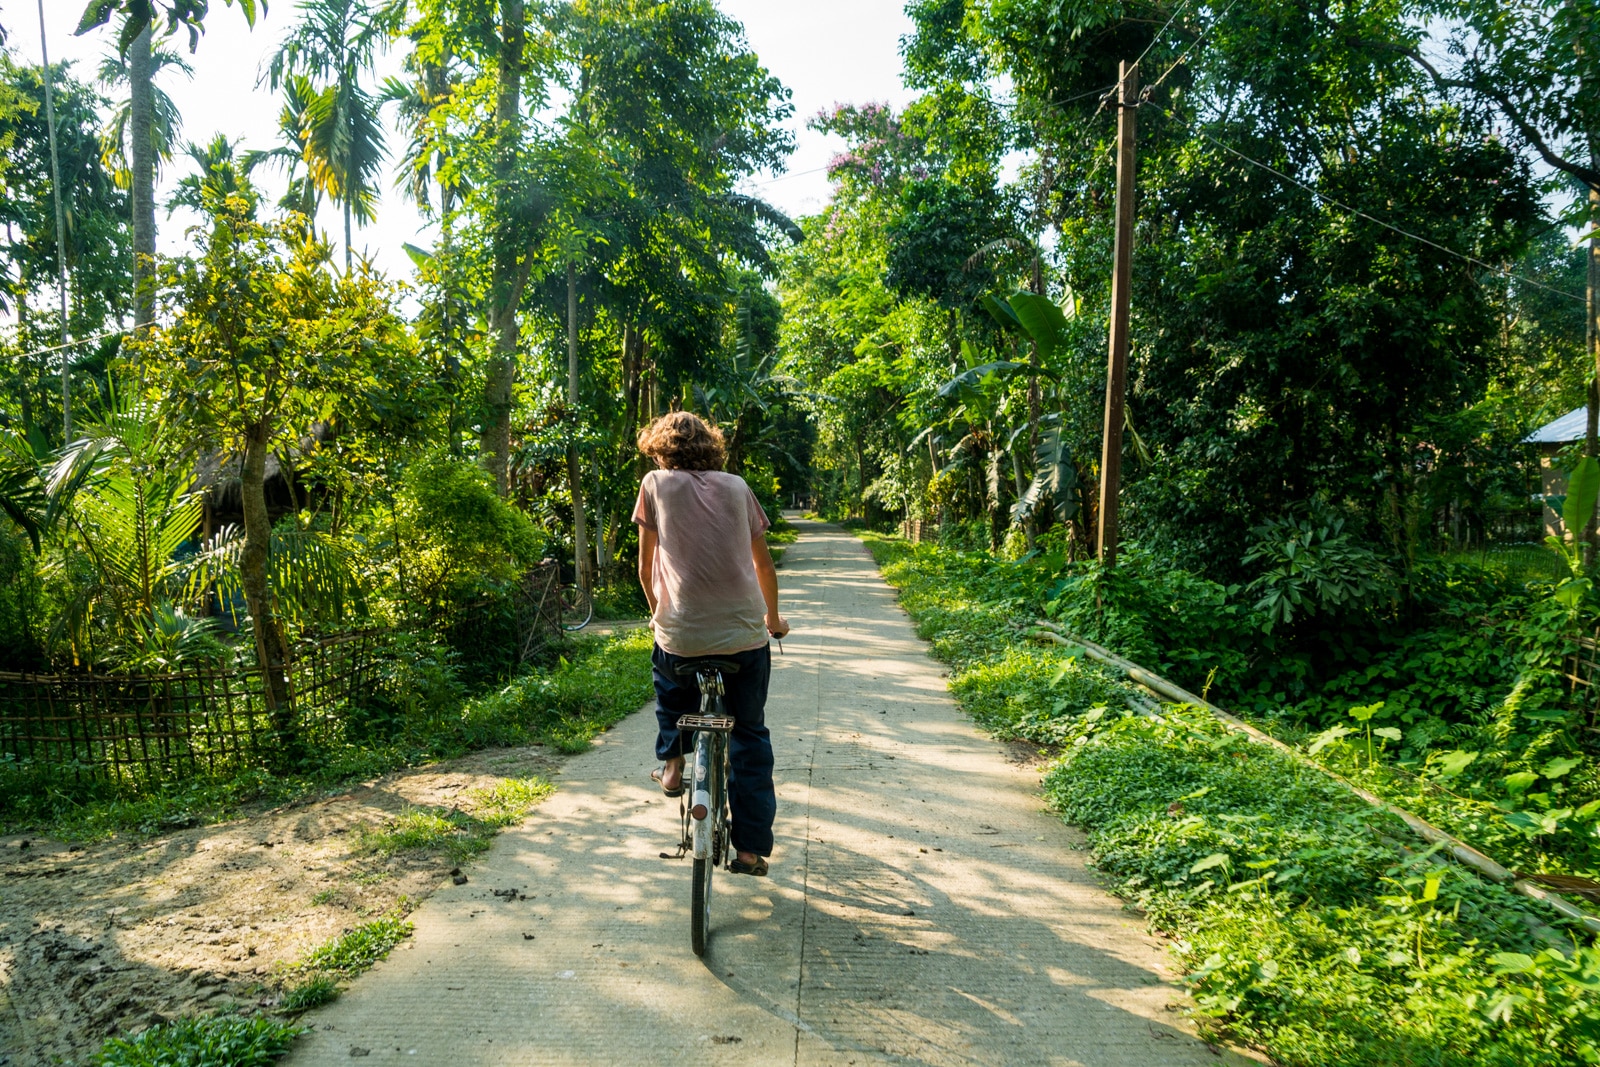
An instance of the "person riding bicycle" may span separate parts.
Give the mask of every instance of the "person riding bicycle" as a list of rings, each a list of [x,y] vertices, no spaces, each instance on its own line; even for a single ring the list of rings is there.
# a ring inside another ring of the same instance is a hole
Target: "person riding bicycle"
[[[684,660],[710,656],[738,664],[738,672],[724,672],[724,708],[736,723],[729,737],[731,842],[736,854],[728,869],[736,873],[766,876],[776,810],[771,739],[763,719],[771,667],[769,637],[783,638],[791,627],[779,613],[777,578],[764,535],[770,524],[745,480],[722,470],[727,452],[721,432],[690,412],[672,412],[653,421],[638,435],[638,448],[658,465],[644,476],[632,518],[639,528],[639,578],[649,605],[655,640],[652,659],[659,731],[654,754],[664,764],[653,775],[667,796],[682,796],[686,747],[693,742],[676,725],[680,715],[697,713],[700,694],[692,676],[680,678],[676,670]]]

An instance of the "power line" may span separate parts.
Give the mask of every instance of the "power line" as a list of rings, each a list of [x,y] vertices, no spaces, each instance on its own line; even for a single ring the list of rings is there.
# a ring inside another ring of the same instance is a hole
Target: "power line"
[[[1194,49],[1203,41],[1210,30],[1221,24],[1239,0],[1231,0],[1227,7],[1204,29],[1197,35],[1195,39],[1167,68],[1156,80],[1143,90],[1142,98],[1147,98],[1155,89],[1159,87],[1174,70],[1185,61]]]
[[[761,181],[747,182],[751,186],[760,187],[788,180],[794,178],[827,171],[831,169],[828,165],[803,171],[786,173],[773,178]]]
[[[1188,5],[1188,0],[1182,0],[1173,11],[1173,13],[1134,62],[1134,66],[1137,67],[1161,39],[1176,20],[1181,12]]]
[[[49,354],[66,349],[75,348],[111,337],[123,335],[128,331],[119,328],[79,338],[69,342],[49,347],[37,349],[17,354],[14,358],[19,359],[26,359],[35,356]]]
[[[1304,190],[1328,205],[1370,222],[1412,240],[1501,276],[1518,281],[1575,301],[1586,303],[1587,298],[1515,273],[1468,254],[1457,251],[1424,236],[1395,225],[1333,198],[1304,182],[1266,163],[1249,156],[1205,131],[1191,126],[1191,131],[1236,158],[1271,174]],[[1143,100],[1140,106],[1148,104],[1174,120],[1182,122],[1180,117],[1150,100]]]

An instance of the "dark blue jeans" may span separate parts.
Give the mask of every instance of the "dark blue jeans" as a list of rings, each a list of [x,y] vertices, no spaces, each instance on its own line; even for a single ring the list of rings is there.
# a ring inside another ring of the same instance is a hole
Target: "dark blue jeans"
[[[711,657],[738,663],[739,672],[724,675],[724,712],[737,723],[729,736],[729,795],[732,818],[732,842],[734,849],[766,857],[772,853],[776,801],[772,774],[774,761],[769,732],[763,723],[771,666],[769,645],[756,649]],[[658,735],[655,755],[664,761],[692,750],[692,734],[679,731],[675,725],[680,715],[699,713],[700,693],[694,677],[680,678],[673,668],[686,660],[655,647],[652,656],[654,685],[657,696]]]

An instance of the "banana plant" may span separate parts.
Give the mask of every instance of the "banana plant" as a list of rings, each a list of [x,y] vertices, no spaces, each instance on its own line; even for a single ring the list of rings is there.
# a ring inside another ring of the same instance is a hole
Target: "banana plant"
[[[1595,512],[1597,501],[1600,497],[1600,461],[1590,455],[1580,461],[1569,477],[1568,492],[1562,508],[1562,517],[1565,530],[1573,536],[1570,544],[1563,538],[1553,535],[1546,538],[1547,543],[1560,554],[1568,566],[1570,573],[1557,587],[1553,594],[1556,600],[1574,613],[1595,587],[1585,571],[1582,536]]]
[[[1057,522],[1064,523],[1071,520],[1077,513],[1080,501],[1080,483],[1069,445],[1063,434],[1061,413],[1053,413],[1041,420],[1038,442],[1034,454],[1034,471],[1032,481],[1021,494],[1014,508],[1014,518],[1019,522],[1043,509],[1048,510]]]

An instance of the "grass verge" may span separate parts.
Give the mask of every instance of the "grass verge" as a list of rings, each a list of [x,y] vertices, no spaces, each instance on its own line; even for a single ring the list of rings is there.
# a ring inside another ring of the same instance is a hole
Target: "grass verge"
[[[296,1025],[269,1018],[219,1015],[185,1019],[151,1028],[130,1039],[113,1039],[106,1044],[92,1061],[97,1067],[266,1067],[287,1052],[293,1041],[304,1030]]]
[[[342,991],[341,981],[353,979],[387,957],[393,948],[413,933],[413,923],[403,918],[407,902],[403,901],[393,912],[348,931],[305,954],[302,958],[278,972],[284,986],[278,1001],[278,1011],[294,1015],[336,1000]]]
[[[363,846],[385,857],[403,851],[428,850],[442,852],[458,863],[464,862],[488,849],[498,831],[519,821],[534,807],[553,792],[554,787],[542,779],[505,779],[491,790],[478,791],[474,796],[479,808],[476,814],[453,809],[409,807],[382,829],[366,831],[363,836]]]
[[[1521,1067],[1600,1062],[1600,952],[1552,913],[1424,849],[1405,828],[1315,771],[1226,730],[1204,712],[1166,705],[1155,718],[1134,712],[1140,695],[1119,676],[1058,650],[1025,644],[1016,625],[1030,614],[1003,577],[979,576],[955,553],[869,536],[866,541],[934,654],[952,666],[950,689],[980,724],[996,735],[1060,746],[1045,781],[1047,796],[1064,818],[1088,830],[1095,862],[1156,929],[1172,935],[1201,1019],[1209,1026],[1258,1047],[1289,1067],[1372,1064]]]

